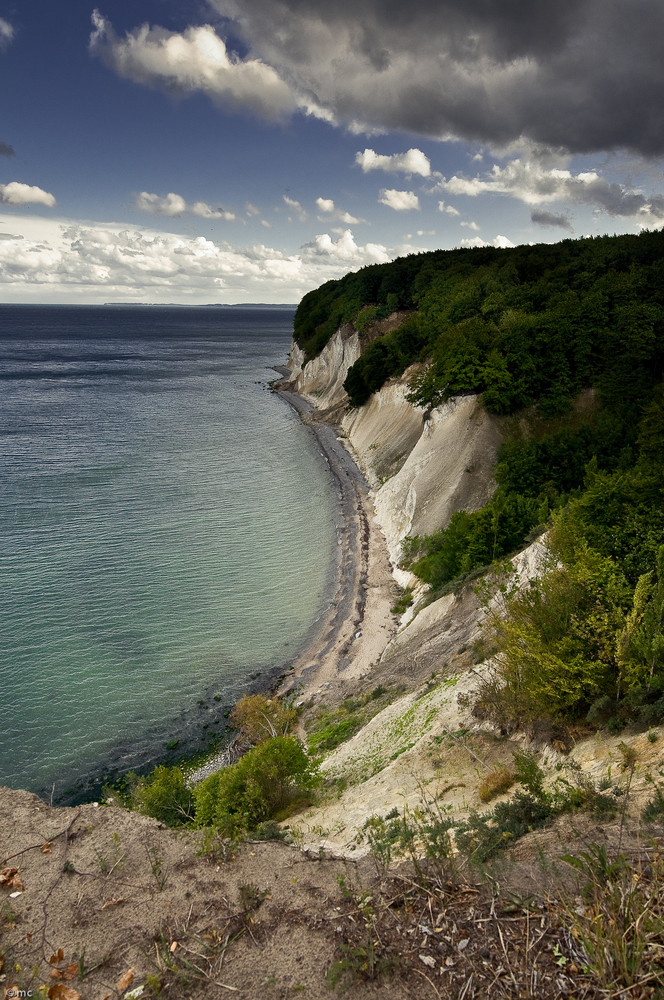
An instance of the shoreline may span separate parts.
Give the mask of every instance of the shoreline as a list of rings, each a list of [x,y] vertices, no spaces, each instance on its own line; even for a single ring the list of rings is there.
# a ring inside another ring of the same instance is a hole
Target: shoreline
[[[319,417],[313,404],[289,387],[286,381],[276,381],[271,388],[301,419],[312,433],[327,464],[337,491],[339,508],[338,542],[339,548],[332,598],[310,630],[292,661],[273,665],[263,676],[254,678],[246,693],[266,692],[303,701],[319,699],[343,689],[345,682],[363,677],[378,660],[398,628],[398,618],[389,611],[394,601],[393,589],[395,585],[385,540],[376,521],[371,491],[364,474],[338,434],[335,425]],[[201,745],[191,754],[166,753],[153,763],[187,767],[188,761],[204,759],[188,775],[188,780],[196,783],[235,760],[234,736],[220,718],[219,732],[208,734],[212,742],[221,741],[221,747],[206,749]],[[103,768],[82,787],[66,789],[56,796],[57,804],[69,805],[96,799],[103,784],[117,780],[116,768]],[[212,685],[205,700],[207,710],[213,706],[213,714],[226,715],[229,706],[212,701]],[[199,732],[183,742],[205,743],[205,735]],[[204,720],[192,720],[186,728],[197,730]],[[290,372],[284,367],[274,367],[282,379]],[[140,774],[146,770],[138,761],[132,767]],[[48,789],[36,793],[48,801]],[[208,711],[202,713],[209,724]]]
[[[275,692],[281,696],[297,695],[298,700],[308,700],[331,689],[335,682],[343,687],[345,680],[355,680],[365,675],[378,660],[398,628],[398,618],[389,611],[394,601],[393,590],[395,583],[384,537],[376,520],[371,490],[364,474],[338,434],[335,425],[319,417],[312,403],[282,382],[273,384],[273,390],[300,415],[316,439],[338,489],[341,518],[339,537],[339,560],[334,598],[323,613],[314,632],[293,661],[291,670]]]

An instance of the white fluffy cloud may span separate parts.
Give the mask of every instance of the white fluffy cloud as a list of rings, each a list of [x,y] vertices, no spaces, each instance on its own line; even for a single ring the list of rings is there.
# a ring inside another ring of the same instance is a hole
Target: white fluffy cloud
[[[92,16],[94,30],[90,39],[90,48],[120,75],[144,84],[159,86],[182,93],[202,91],[214,100],[235,109],[248,109],[267,118],[278,118],[293,111],[296,104],[291,88],[283,81],[275,70],[259,59],[242,59],[236,54],[228,51],[224,42],[210,25],[188,28],[182,34],[144,25],[120,38],[111,25],[96,9]]]
[[[492,241],[488,242],[478,237],[466,238],[461,240],[459,245],[462,247],[471,248],[486,247],[491,246],[502,249],[513,247],[515,244],[506,237],[498,234]]]
[[[307,212],[299,201],[288,196],[289,195],[283,195],[283,201],[294,214],[301,223],[307,220]]]
[[[357,244],[351,230],[347,229],[341,233],[336,241],[327,233],[318,235],[303,248],[306,256],[322,257],[341,262],[346,266],[373,263],[384,263],[392,258],[386,247],[379,244],[368,243],[363,246]]]
[[[318,209],[323,215],[332,217],[345,225],[354,225],[360,223],[362,220],[353,216],[348,212],[342,209],[338,209],[332,199],[325,199],[320,197],[316,199],[316,205]]]
[[[383,189],[378,202],[397,211],[411,210],[420,208],[419,199],[417,195],[410,191],[404,191],[392,189]]]
[[[0,241],[0,288],[4,301],[25,301],[26,288],[30,287],[33,298],[49,301],[105,301],[114,300],[163,302],[260,301],[298,301],[307,291],[354,268],[391,259],[414,248],[398,247],[389,248],[375,243],[359,244],[348,229],[335,238],[324,232],[292,254],[260,243],[241,247],[222,241],[104,225],[91,227],[12,215],[3,220],[0,212],[0,227],[9,230]]]
[[[549,167],[536,158],[531,160],[516,158],[504,166],[495,163],[487,174],[470,178],[456,176],[438,181],[437,188],[454,195],[474,197],[485,194],[507,194],[531,206],[535,206],[556,201],[566,201],[590,206],[608,215],[654,221],[664,218],[664,197],[660,195],[647,196],[642,192],[621,184],[609,182],[593,170],[573,174],[569,169],[562,167]]]
[[[235,221],[236,215],[220,207],[213,207],[202,201],[196,201],[189,205],[181,195],[171,192],[163,197],[156,194],[141,191],[136,197],[135,204],[137,208],[150,214],[171,217],[176,217],[185,214],[189,214],[208,219],[222,219],[226,221]]]
[[[365,148],[364,151],[356,154],[355,163],[359,165],[364,173],[374,170],[380,170],[393,173],[400,172],[428,177],[431,173],[430,161],[424,153],[415,147],[404,153],[389,155],[377,154],[373,149]]]
[[[53,195],[36,186],[28,185],[24,183],[14,181],[6,184],[0,184],[0,203],[15,206],[30,204],[39,204],[49,207],[55,206],[56,200]]]
[[[438,203],[438,211],[454,216],[458,216],[461,214],[457,209],[441,200]]]

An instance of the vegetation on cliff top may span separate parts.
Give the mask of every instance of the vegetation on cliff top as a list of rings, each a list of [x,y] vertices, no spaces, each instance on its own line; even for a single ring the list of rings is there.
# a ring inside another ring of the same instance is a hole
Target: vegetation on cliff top
[[[584,716],[616,726],[635,716],[650,721],[664,717],[664,382],[664,231],[515,248],[439,251],[362,269],[305,296],[296,314],[295,337],[309,357],[321,349],[341,322],[354,322],[366,341],[363,352],[344,382],[352,406],[361,405],[392,376],[399,375],[415,361],[422,364],[411,384],[410,399],[427,411],[458,394],[478,392],[487,411],[503,417],[504,440],[496,470],[497,491],[483,509],[456,512],[447,526],[429,537],[407,539],[403,561],[436,592],[518,550],[547,527],[553,556],[548,572],[526,592],[514,594],[493,633],[501,672],[495,689],[485,691],[483,708],[506,726],[544,715],[565,718]],[[371,321],[398,308],[411,313],[396,331],[372,338]]]

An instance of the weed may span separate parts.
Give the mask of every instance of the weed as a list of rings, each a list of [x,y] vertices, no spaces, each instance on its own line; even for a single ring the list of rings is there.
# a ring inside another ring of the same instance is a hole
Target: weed
[[[646,805],[642,813],[642,818],[644,822],[650,824],[660,822],[664,816],[664,792],[660,784],[654,782],[652,776],[648,775],[647,779],[654,787],[654,796]]]
[[[336,709],[320,712],[308,733],[308,742],[310,753],[317,754],[331,751],[354,735],[388,704],[397,693],[396,689],[389,690],[381,684],[371,691],[366,693],[360,698],[348,698]]]
[[[413,594],[411,586],[401,589],[393,605],[390,609],[391,613],[395,615],[402,615],[413,604]]]
[[[664,862],[657,846],[640,857],[636,864],[622,852],[611,858],[605,845],[591,844],[587,850],[575,855],[566,855],[563,859],[579,876],[584,906],[571,902],[565,906],[565,913],[573,937],[582,950],[583,966],[592,973],[603,989],[610,989],[613,996],[629,992],[634,995],[631,989],[649,983],[660,988],[664,985],[664,972],[659,961],[663,945],[664,889]]]
[[[239,886],[238,890],[239,894],[240,904],[243,910],[248,913],[257,909],[263,901],[269,894],[269,890],[261,890],[258,886],[253,883],[248,883]]]
[[[159,856],[158,848],[154,846],[146,848],[152,874],[157,882],[158,891],[163,891],[167,878],[163,868],[164,863],[164,859]]]

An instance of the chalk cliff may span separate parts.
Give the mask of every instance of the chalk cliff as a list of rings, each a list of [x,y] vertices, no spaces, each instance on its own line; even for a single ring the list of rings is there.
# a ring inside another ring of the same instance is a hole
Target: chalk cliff
[[[428,414],[408,400],[408,385],[416,369],[408,369],[401,378],[389,382],[362,407],[343,412],[348,400],[343,385],[349,369],[361,353],[360,336],[349,324],[338,329],[319,356],[305,364],[303,354],[295,343],[290,356],[291,384],[320,411],[339,410],[341,430],[355,459],[365,473],[375,492],[374,500],[377,520],[385,536],[392,563],[398,564],[404,537],[429,534],[446,526],[456,510],[477,510],[488,501],[495,487],[493,471],[501,438],[498,418],[491,416],[481,406],[477,396],[463,396],[449,400]]]

